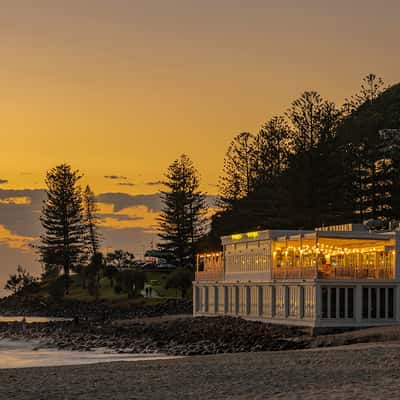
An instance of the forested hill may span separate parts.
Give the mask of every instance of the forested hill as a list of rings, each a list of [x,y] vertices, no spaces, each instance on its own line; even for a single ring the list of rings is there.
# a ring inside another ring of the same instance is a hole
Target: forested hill
[[[318,226],[347,223],[363,223],[373,220],[382,230],[393,220],[400,220],[400,133],[393,131],[382,133],[382,130],[400,129],[400,83],[387,89],[382,79],[371,73],[364,79],[359,93],[351,97],[341,106],[324,99],[318,92],[305,92],[293,102],[282,116],[274,117],[265,123],[257,134],[243,132],[233,139],[226,154],[220,187],[221,205],[222,210],[213,217],[211,232],[203,240],[203,248],[216,248],[220,247],[219,236],[239,232],[263,229],[312,229]]]
[[[367,133],[375,134],[381,129],[400,129],[400,82],[386,90],[377,98],[374,101],[365,103],[352,113],[350,117],[344,120],[338,130],[338,134],[342,139],[349,140],[357,140],[361,138]]]

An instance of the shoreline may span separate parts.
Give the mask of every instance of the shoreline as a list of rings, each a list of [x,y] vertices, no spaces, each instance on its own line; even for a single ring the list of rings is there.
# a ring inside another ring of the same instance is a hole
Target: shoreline
[[[132,353],[157,354],[162,353],[175,356],[202,355],[224,353],[253,352],[271,350],[283,350],[304,348],[309,345],[310,338],[297,328],[279,326],[229,317],[214,318],[208,317],[195,318],[187,316],[163,317],[101,322],[97,321],[56,321],[45,323],[0,322],[0,338],[27,340],[33,339],[39,342],[42,347],[50,347],[65,350],[89,351],[98,348],[106,348],[119,352]]]
[[[191,397],[214,400],[237,399],[297,399],[314,400],[363,398],[370,399],[397,397],[400,374],[400,343],[388,343],[376,345],[370,343],[366,347],[346,346],[324,349],[212,355],[197,357],[187,357],[177,360],[154,360],[147,362],[119,362],[88,365],[0,370],[0,398],[13,398],[17,400],[34,399],[49,399],[60,400],[70,399],[81,400],[124,399],[128,398],[143,399],[186,399]],[[39,387],[36,382],[43,382]]]
[[[106,349],[98,349],[91,351],[83,352],[65,351],[46,347],[35,341],[26,341],[7,339],[0,339],[0,370],[9,369],[55,367],[73,365],[73,366],[104,363],[123,362],[137,362],[173,359],[178,357],[169,356],[162,354],[136,354],[112,352]]]

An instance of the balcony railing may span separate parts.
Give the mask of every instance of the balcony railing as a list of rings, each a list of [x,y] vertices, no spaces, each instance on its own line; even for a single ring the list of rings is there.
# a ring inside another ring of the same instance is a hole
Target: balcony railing
[[[198,281],[220,281],[224,279],[224,272],[222,271],[201,271],[195,273],[195,280]]]
[[[386,280],[390,280],[394,279],[394,272],[392,269],[372,268],[361,268],[357,269],[349,267],[334,267],[326,268],[320,267],[317,272],[316,267],[303,267],[293,268],[289,267],[287,268],[274,268],[272,272],[272,279],[282,280],[289,279],[347,279],[356,280],[365,279]]]
[[[365,268],[367,267],[357,269],[348,267],[333,267],[329,269],[320,269],[318,272],[318,279],[365,279],[386,280],[390,280],[394,279],[394,272],[392,268]]]
[[[289,279],[317,279],[317,272],[315,268],[309,267],[305,267],[303,268],[277,268],[273,269],[272,274],[272,279],[282,280]]]

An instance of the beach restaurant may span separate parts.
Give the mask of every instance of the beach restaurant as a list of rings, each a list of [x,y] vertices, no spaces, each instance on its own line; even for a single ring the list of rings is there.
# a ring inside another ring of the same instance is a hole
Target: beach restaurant
[[[313,328],[326,327],[354,327],[388,325],[400,322],[400,273],[399,246],[400,231],[373,232],[369,231],[363,225],[347,224],[311,230],[267,230],[222,236],[222,251],[199,254],[197,258],[197,270],[193,286],[194,316],[229,315],[281,324],[308,326]]]

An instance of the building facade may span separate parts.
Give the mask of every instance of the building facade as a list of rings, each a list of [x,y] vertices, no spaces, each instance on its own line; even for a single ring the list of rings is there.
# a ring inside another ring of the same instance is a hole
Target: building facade
[[[317,328],[388,325],[400,322],[400,261],[399,257],[400,231],[378,233],[366,231],[363,226],[349,224],[308,231],[269,230],[231,235],[222,238],[223,251],[198,255],[196,278],[193,284],[194,316],[230,315],[280,324],[307,326]]]

